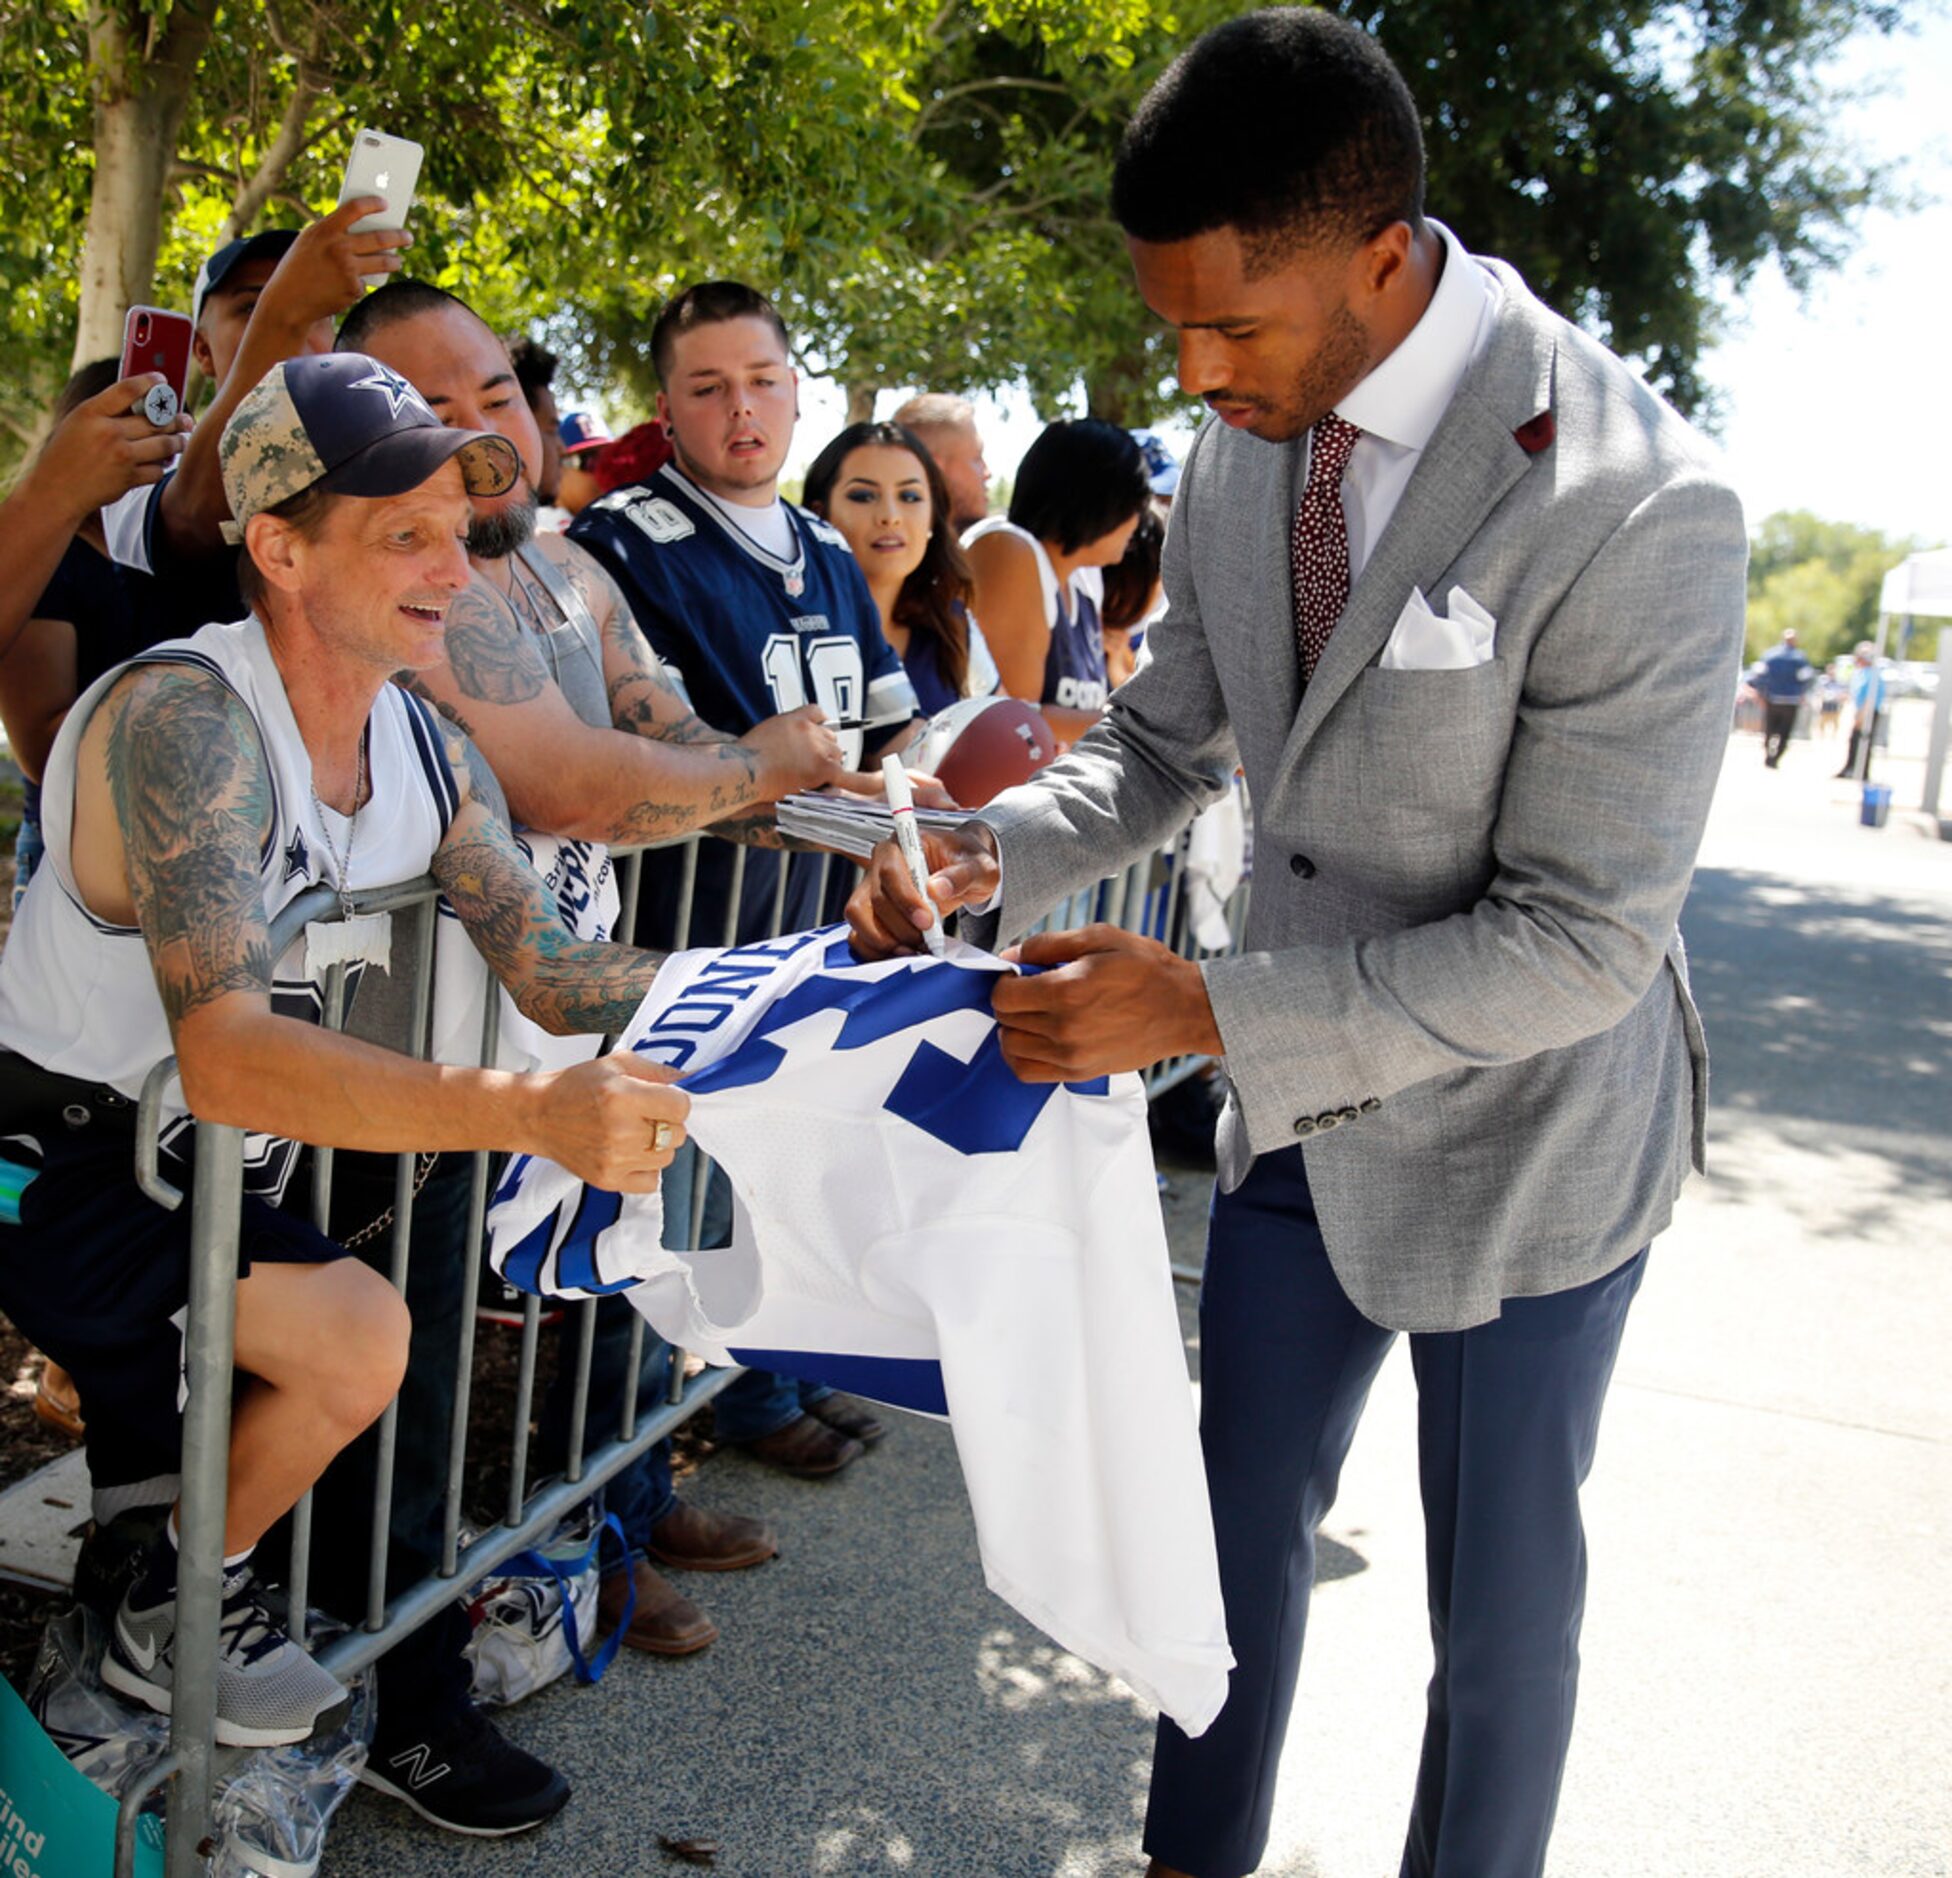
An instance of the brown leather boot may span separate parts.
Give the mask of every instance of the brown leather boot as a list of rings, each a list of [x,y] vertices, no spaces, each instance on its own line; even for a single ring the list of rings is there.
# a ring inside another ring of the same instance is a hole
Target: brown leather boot
[[[33,1402],[34,1413],[45,1424],[79,1440],[85,1433],[78,1389],[70,1373],[50,1358],[45,1360]]]
[[[658,1563],[673,1568],[703,1571],[728,1571],[754,1566],[774,1556],[778,1550],[777,1534],[769,1524],[754,1518],[719,1512],[677,1500],[670,1511],[651,1528],[646,1549]]]
[[[806,1405],[805,1412],[846,1436],[858,1441],[864,1446],[872,1446],[881,1440],[887,1432],[885,1426],[859,1399],[837,1392]]]
[[[716,1624],[642,1559],[633,1562],[630,1584],[635,1588],[635,1607],[623,1639],[626,1647],[656,1655],[681,1656],[696,1653],[711,1644],[719,1634]],[[621,1622],[625,1603],[626,1582],[620,1573],[606,1577],[599,1588],[599,1617],[606,1634]]]
[[[812,1414],[802,1412],[794,1421],[764,1437],[739,1445],[754,1458],[794,1476],[811,1478],[832,1475],[865,1453],[862,1443],[840,1433]]]

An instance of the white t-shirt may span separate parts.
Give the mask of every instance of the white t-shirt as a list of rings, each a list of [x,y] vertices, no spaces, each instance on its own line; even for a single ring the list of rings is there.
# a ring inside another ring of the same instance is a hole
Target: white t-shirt
[[[755,507],[732,503],[686,478],[688,484],[698,497],[733,532],[744,537],[780,561],[791,561],[797,557],[799,546],[784,500],[776,495],[768,505]]]
[[[99,512],[110,560],[140,572],[153,573],[152,538],[164,488],[175,472],[172,466],[156,484],[133,487]]]

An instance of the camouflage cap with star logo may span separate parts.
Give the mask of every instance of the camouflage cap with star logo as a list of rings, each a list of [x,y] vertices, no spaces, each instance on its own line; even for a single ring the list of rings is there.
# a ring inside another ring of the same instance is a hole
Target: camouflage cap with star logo
[[[340,494],[374,497],[397,495],[419,486],[451,459],[458,458],[469,495],[498,496],[513,486],[522,469],[514,445],[500,435],[446,427],[408,382],[370,356],[347,352],[304,356],[276,365],[243,400],[224,429],[219,448],[222,477],[232,516],[223,533],[235,543],[252,515],[273,508],[316,484]]]

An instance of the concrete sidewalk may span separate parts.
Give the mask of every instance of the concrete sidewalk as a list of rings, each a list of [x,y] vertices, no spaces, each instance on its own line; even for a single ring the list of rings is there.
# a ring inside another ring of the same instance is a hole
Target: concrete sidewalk
[[[1744,737],[1733,741],[1686,927],[1716,1059],[1712,1165],[1657,1248],[1630,1326],[1587,1503],[1593,1558],[1582,1702],[1551,1869],[1562,1878],[1792,1878],[1952,1872],[1952,1391],[1952,848],[1900,811],[1881,832],[1857,827],[1855,790],[1830,781],[1836,747],[1797,745],[1776,773]],[[1136,1872],[1151,1719],[1130,1695],[1052,1648],[983,1590],[947,1432],[900,1420],[888,1444],[830,1485],[785,1482],[734,1456],[710,1463],[696,1497],[778,1519],[786,1554],[759,1571],[688,1582],[724,1628],[722,1641],[689,1663],[622,1660],[598,1690],[557,1687],[507,1718],[510,1732],[569,1772],[578,1794],[564,1817],[525,1841],[458,1842],[365,1794],[348,1804],[327,1851],[329,1874],[574,1873],[583,1878],[689,1869],[658,1848],[659,1835],[716,1839],[725,1878],[901,1873],[913,1878],[1088,1878]],[[1428,1673],[1409,1367],[1399,1348],[1379,1381],[1334,1509],[1267,1872],[1285,1878],[1377,1878],[1396,1869]],[[1170,1209],[1178,1256],[1197,1256],[1204,1192],[1182,1176]],[[1903,761],[1891,766],[1901,806],[1917,798]]]

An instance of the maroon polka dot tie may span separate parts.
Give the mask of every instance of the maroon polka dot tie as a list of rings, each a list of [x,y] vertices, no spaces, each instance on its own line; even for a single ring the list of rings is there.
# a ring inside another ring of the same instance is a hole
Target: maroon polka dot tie
[[[1351,583],[1348,536],[1340,486],[1354,447],[1364,432],[1332,412],[1318,421],[1312,433],[1311,457],[1306,485],[1294,519],[1291,544],[1292,599],[1304,684],[1311,676],[1347,602]]]

